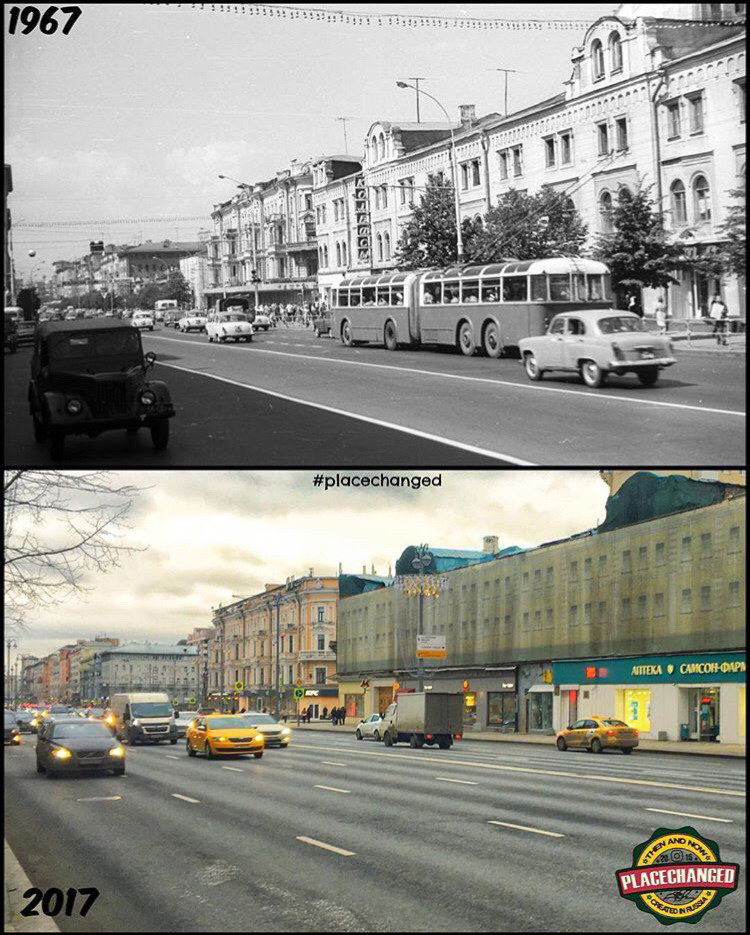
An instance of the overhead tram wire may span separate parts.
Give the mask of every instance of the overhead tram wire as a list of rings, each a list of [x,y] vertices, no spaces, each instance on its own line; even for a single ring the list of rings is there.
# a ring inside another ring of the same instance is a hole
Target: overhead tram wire
[[[13,224],[14,229],[27,228],[59,228],[89,226],[100,226],[120,224],[163,223],[167,222],[200,220],[205,222],[208,216],[207,214],[196,216],[171,216],[143,218],[100,219],[83,221],[29,221],[17,222]]]

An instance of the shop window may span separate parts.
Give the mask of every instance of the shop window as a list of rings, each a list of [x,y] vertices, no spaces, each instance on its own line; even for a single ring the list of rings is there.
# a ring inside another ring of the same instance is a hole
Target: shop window
[[[528,731],[550,731],[552,728],[552,712],[553,692],[531,692],[527,697],[527,727]]]
[[[463,723],[470,726],[475,724],[477,720],[477,698],[476,693],[470,692],[464,693],[464,700]]]
[[[487,724],[499,728],[503,731],[510,732],[515,731],[516,711],[516,699],[515,694],[508,692],[487,692],[488,706]]]
[[[664,592],[657,592],[654,596],[654,616],[664,616]]]
[[[627,689],[617,692],[617,703],[622,705],[622,714],[621,719],[631,727],[643,732],[650,732],[650,689]]]
[[[692,613],[692,589],[688,588],[689,589],[682,589],[681,596],[681,613]]]

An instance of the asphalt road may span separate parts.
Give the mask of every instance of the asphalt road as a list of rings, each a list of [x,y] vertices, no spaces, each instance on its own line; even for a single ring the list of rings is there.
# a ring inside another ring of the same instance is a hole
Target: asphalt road
[[[702,932],[745,931],[745,763],[679,755],[562,754],[553,748],[471,742],[444,751],[358,742],[351,736],[298,734],[287,750],[267,750],[263,758],[211,761],[186,756],[182,745],[129,749],[125,777],[66,777],[52,782],[34,771],[34,741],[25,737],[21,748],[6,750],[6,837],[32,884],[43,889],[95,886],[102,893],[86,919],[56,917],[63,932],[342,931],[652,931],[659,926],[618,894],[614,871],[630,866],[633,848],[660,827],[675,829],[689,825],[719,844],[722,860],[740,862],[739,888],[701,920]]]
[[[120,433],[70,441],[68,457],[79,463],[180,466],[409,466],[418,467],[503,464],[560,466],[698,464],[707,467],[744,462],[745,357],[677,349],[678,363],[652,388],[641,387],[634,376],[614,377],[600,390],[589,390],[574,376],[547,376],[540,384],[529,382],[518,361],[475,358],[433,350],[388,352],[378,347],[343,348],[339,343],[300,329],[279,328],[256,335],[251,345],[215,345],[199,334],[183,335],[167,328],[144,334],[144,347],[158,354],[157,374],[169,381],[178,411],[168,452],[152,453],[147,435],[129,439]],[[26,379],[20,351],[16,361],[6,354],[6,380],[12,399],[6,402],[6,463],[46,463],[29,437],[30,429],[22,414]]]

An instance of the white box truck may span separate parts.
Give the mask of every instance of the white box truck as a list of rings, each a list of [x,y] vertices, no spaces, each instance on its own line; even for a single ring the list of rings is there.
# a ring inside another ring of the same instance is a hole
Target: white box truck
[[[383,716],[383,739],[386,746],[408,741],[412,747],[421,747],[425,744],[438,746],[442,749],[448,749],[453,743],[454,739],[460,739],[463,735],[463,719],[464,697],[461,693],[431,692],[400,693],[396,701],[387,708]]]
[[[108,722],[114,729],[118,739],[131,745],[139,743],[168,741],[172,744],[177,744],[178,734],[175,718],[175,711],[167,693],[163,692],[114,694],[112,698]]]

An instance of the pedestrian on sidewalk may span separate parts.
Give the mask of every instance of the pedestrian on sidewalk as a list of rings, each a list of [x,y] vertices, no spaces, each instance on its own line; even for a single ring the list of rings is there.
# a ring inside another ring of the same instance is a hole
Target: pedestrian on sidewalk
[[[322,719],[327,719],[328,715],[328,710],[326,705],[323,709],[322,714]]]
[[[643,318],[644,312],[639,298],[636,293],[631,293],[628,302],[628,311],[635,313],[641,318]]]
[[[339,710],[340,717],[340,721],[342,725],[345,725],[346,711],[345,707],[341,706]]]
[[[333,707],[331,711],[331,722],[333,726],[336,726],[338,722],[338,708]]]
[[[663,296],[658,296],[655,308],[655,314],[656,322],[659,334],[666,334],[668,330],[668,323],[666,303]]]
[[[728,308],[717,291],[714,296],[709,309],[709,315],[714,323],[713,334],[717,334],[717,344],[727,346],[728,342],[726,331],[726,320],[728,317]]]

